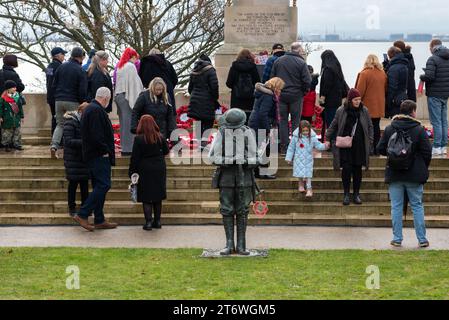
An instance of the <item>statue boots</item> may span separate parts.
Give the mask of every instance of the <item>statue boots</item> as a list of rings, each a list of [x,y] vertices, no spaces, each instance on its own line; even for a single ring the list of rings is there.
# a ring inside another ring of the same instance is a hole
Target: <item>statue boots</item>
[[[247,227],[248,215],[244,214],[245,215],[237,215],[237,254],[242,255],[250,255],[250,252],[246,250],[246,231]]]
[[[235,252],[234,239],[234,216],[223,216],[223,220],[226,238],[226,247],[222,250],[220,251],[220,255],[224,255],[224,256],[233,254]]]

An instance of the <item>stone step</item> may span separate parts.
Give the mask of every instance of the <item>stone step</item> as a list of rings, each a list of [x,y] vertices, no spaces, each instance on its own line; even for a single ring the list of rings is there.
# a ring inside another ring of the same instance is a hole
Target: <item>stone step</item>
[[[249,220],[249,225],[298,225],[321,226],[332,226],[391,227],[391,221],[389,216],[379,216],[355,214],[349,214],[340,216],[308,214],[294,214],[272,215],[268,214],[262,219],[250,213]],[[30,213],[22,214],[0,213],[0,225],[76,225],[72,218],[67,214]],[[222,225],[222,217],[218,214],[163,214],[161,219],[163,225],[190,225],[207,224]],[[106,218],[112,222],[116,222],[122,225],[142,225],[144,221],[143,213],[129,214],[113,213],[115,214],[106,214]],[[430,228],[449,228],[449,217],[445,216],[434,216],[430,215],[426,217],[426,226]],[[404,227],[413,227],[413,221],[410,216],[404,222]]]
[[[42,189],[67,189],[68,182],[63,176],[51,178],[47,177],[22,177],[13,179],[2,177],[0,179],[0,189],[32,189],[36,191]],[[179,178],[169,177],[167,180],[167,187],[169,190],[186,189],[192,191],[202,192],[205,190],[211,190],[211,177],[195,177]],[[298,187],[298,179],[294,178],[278,178],[274,180],[256,180],[261,189],[273,189],[282,192],[286,192],[289,190],[296,190]],[[313,186],[315,193],[323,189],[342,190],[341,178],[313,178]],[[388,187],[385,183],[383,178],[363,178],[362,190],[368,190],[370,189],[382,191],[386,191]],[[432,178],[425,184],[425,192],[443,190],[449,190],[449,179],[444,179]],[[116,177],[112,179],[112,188],[117,189],[126,190],[130,182],[129,178],[125,177]]]
[[[43,167],[56,166],[63,167],[63,159],[51,159],[49,149],[44,151],[39,150],[39,154],[27,155],[26,152],[17,152],[9,154],[0,151],[0,166],[10,163],[13,161],[15,166],[22,166],[26,167],[37,166],[45,166]],[[181,166],[185,167],[190,166],[196,166],[213,167],[203,161],[196,159],[191,159],[181,158],[184,160],[174,159],[167,157],[166,160],[168,167],[172,166],[177,167]],[[432,159],[431,168],[440,167],[448,168],[449,164],[449,158],[441,156]],[[370,168],[385,168],[386,161],[386,157],[370,157]],[[332,159],[328,157],[324,158],[316,157],[314,161],[315,168],[327,167],[326,168],[332,167]],[[116,162],[117,166],[128,166],[130,158],[126,157],[125,158],[117,157]],[[290,167],[283,158],[278,158],[278,167]]]
[[[339,202],[325,202],[327,203],[313,202],[272,201],[268,203],[270,214],[303,213],[312,213],[318,215],[332,215],[339,216],[349,214],[374,215],[385,216],[391,214],[391,207],[389,202],[366,202],[362,205],[356,205],[344,206]],[[25,213],[30,212],[54,214],[67,212],[67,205],[66,201],[2,201],[0,208],[0,213]],[[177,213],[195,213],[214,214],[219,212],[219,201],[165,201],[163,210],[166,214]],[[117,201],[107,200],[105,206],[105,212],[119,212],[125,214],[130,214],[142,212],[142,204],[134,204],[129,201]],[[436,215],[449,216],[449,202],[429,202],[425,204],[426,215]]]
[[[13,178],[18,177],[65,177],[65,170],[63,166],[56,167],[48,166],[32,167],[0,166],[0,171],[3,177],[9,177]],[[214,167],[194,166],[189,167],[172,167],[168,168],[167,175],[169,177],[211,177],[214,171]],[[314,177],[318,178],[322,177],[331,178],[337,178],[341,176],[341,171],[336,171],[330,167],[322,167],[314,169]],[[383,178],[385,175],[385,168],[372,168],[367,171],[363,171],[363,178]],[[449,178],[449,170],[442,167],[434,167],[430,168],[430,177]],[[124,166],[118,166],[112,168],[112,177],[128,177],[128,167]],[[276,175],[279,177],[292,177],[292,167],[280,167],[277,171]]]
[[[25,147],[26,148],[28,146],[49,146],[51,142],[51,138],[42,137],[38,136],[22,136],[22,143]]]
[[[342,200],[342,191],[338,189],[327,190],[315,189],[313,198],[306,198],[304,194],[299,193],[296,189],[281,190],[273,189],[266,189],[263,194],[262,198],[269,203],[279,201],[286,201],[294,203],[317,203],[338,202]],[[58,189],[0,189],[0,201],[64,201],[68,198],[66,189],[60,188]],[[219,191],[211,189],[207,190],[195,189],[167,189],[167,200],[175,202],[188,201],[195,201],[199,202],[206,201],[217,201],[219,198]],[[361,199],[366,202],[389,202],[388,190],[375,190],[363,189],[361,192]],[[439,203],[444,203],[448,201],[449,197],[449,190],[437,190],[435,191],[426,191],[423,200],[426,203],[432,202]],[[113,189],[108,192],[107,200],[112,201],[130,201],[130,196],[129,191],[125,188],[121,189]],[[78,192],[76,200],[80,201],[80,195]]]

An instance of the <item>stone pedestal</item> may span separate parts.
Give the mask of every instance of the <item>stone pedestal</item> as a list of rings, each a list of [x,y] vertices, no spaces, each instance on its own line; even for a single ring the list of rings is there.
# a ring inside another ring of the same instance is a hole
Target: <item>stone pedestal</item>
[[[235,59],[239,51],[244,48],[250,49],[254,54],[266,50],[270,51],[274,43],[282,43],[287,49],[290,44],[298,39],[298,11],[296,7],[289,7],[289,0],[238,0],[231,6],[225,8],[225,42],[222,48],[220,48],[215,57],[215,65],[217,70],[220,86],[220,92],[225,93],[231,91],[225,85],[230,66]]]

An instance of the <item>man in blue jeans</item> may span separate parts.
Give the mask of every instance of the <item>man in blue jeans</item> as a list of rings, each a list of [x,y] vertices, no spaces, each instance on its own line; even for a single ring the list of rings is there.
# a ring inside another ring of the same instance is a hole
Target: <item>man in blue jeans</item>
[[[397,247],[402,246],[403,236],[402,232],[403,222],[403,212],[405,195],[407,195],[414,217],[414,225],[419,244],[419,247],[428,247],[429,243],[426,237],[426,231],[424,215],[423,196],[423,188],[429,177],[429,172],[428,168],[432,158],[430,142],[426,133],[420,122],[416,120],[416,111],[417,107],[416,103],[410,100],[405,100],[400,107],[400,114],[394,116],[391,125],[387,126],[383,135],[377,147],[378,152],[383,155],[387,155],[387,150],[389,141],[393,134],[399,131],[403,131],[410,136],[412,143],[412,149],[413,163],[406,169],[393,169],[389,164],[388,159],[385,174],[385,181],[389,186],[389,192],[391,203],[391,210],[393,230],[393,238],[391,245]]]
[[[449,91],[449,49],[443,46],[441,40],[437,39],[433,39],[430,44],[430,49],[432,56],[428,59],[425,70],[425,74],[420,77],[426,84],[426,94],[428,98],[428,104],[429,114],[434,133],[434,140],[432,152],[432,155],[443,155],[447,154],[448,133],[448,122],[447,118]]]
[[[111,122],[105,109],[109,104],[111,93],[107,87],[102,87],[97,90],[96,97],[84,111],[81,120],[81,131],[83,159],[87,162],[92,180],[93,190],[78,213],[73,219],[88,231],[93,231],[96,229],[112,229],[117,227],[117,223],[110,223],[105,221],[103,209],[107,192],[111,187],[111,166],[115,166],[115,153],[113,131]],[[94,211],[94,225],[88,224],[88,216]]]

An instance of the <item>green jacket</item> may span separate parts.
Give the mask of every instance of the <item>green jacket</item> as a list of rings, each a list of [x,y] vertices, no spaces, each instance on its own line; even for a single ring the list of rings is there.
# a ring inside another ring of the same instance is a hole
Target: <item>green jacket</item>
[[[24,117],[23,109],[19,94],[14,94],[13,98],[19,109],[19,111],[16,115],[13,111],[11,104],[7,102],[0,96],[0,116],[3,120],[1,127],[2,129],[6,129],[19,128],[21,124],[21,121]]]

